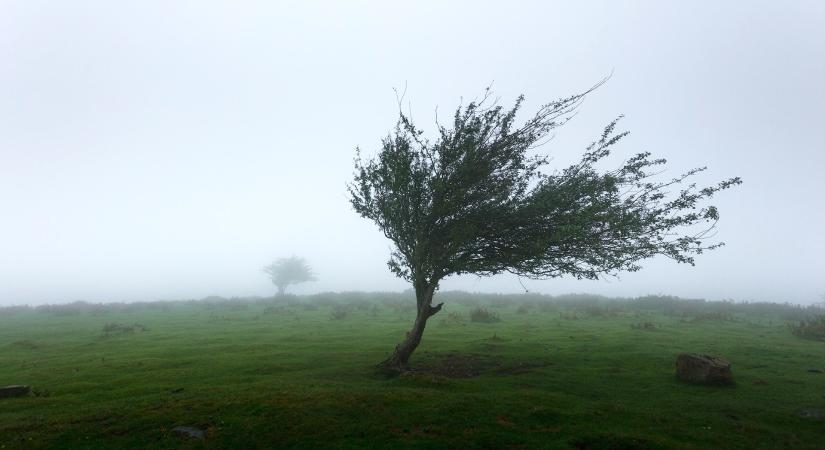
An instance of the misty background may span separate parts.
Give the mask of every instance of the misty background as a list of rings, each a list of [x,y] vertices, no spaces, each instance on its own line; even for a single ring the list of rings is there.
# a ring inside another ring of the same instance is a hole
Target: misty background
[[[179,2],[39,1],[0,1],[0,304],[146,300],[275,294],[275,288],[261,268],[280,256],[301,255],[314,268],[319,280],[290,288],[295,293],[349,290],[403,290],[409,286],[386,270],[391,245],[373,224],[352,212],[346,192],[356,145],[371,156],[395,123],[398,111],[393,87],[406,92],[404,103],[421,129],[434,132],[436,109],[444,122],[460,102],[477,96],[490,84],[505,106],[525,94],[525,117],[545,102],[582,91],[612,72],[611,80],[588,97],[575,117],[543,148],[558,169],[574,161],[610,120],[624,113],[620,126],[632,134],[616,148],[613,163],[642,150],[669,159],[667,178],[699,165],[710,167],[697,181],[708,183],[739,175],[745,183],[716,197],[721,214],[717,237],[728,245],[698,257],[695,268],[662,258],[646,261],[644,271],[593,282],[567,278],[522,282],[529,291],[548,293],[587,292],[618,297],[661,293],[684,297],[812,303],[825,291],[822,121],[825,115],[825,3],[817,1],[775,2],[507,2]],[[445,279],[441,288],[510,293],[524,291],[515,276]]]

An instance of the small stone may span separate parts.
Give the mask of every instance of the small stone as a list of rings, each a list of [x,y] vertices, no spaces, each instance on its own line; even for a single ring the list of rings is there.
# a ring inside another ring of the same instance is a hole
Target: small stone
[[[28,396],[31,392],[31,387],[27,385],[8,385],[10,386],[0,387],[0,399],[5,398]]]
[[[825,410],[818,409],[812,408],[804,408],[797,411],[797,416],[808,419],[820,420],[825,419]]]
[[[195,439],[205,439],[205,432],[199,428],[182,426],[177,426],[179,427],[174,427],[171,431],[176,434],[182,437],[187,437]]]
[[[715,356],[700,354],[683,353],[678,355],[676,365],[678,379],[691,383],[710,385],[728,385],[733,383],[730,362],[723,358]]]

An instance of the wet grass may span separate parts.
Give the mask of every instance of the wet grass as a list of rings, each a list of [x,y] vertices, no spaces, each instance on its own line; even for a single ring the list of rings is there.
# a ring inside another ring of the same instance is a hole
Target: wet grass
[[[479,302],[502,320],[494,323],[476,323],[468,319],[479,301],[447,302],[445,310],[431,320],[422,345],[414,357],[414,371],[402,377],[384,378],[372,370],[409,328],[413,313],[406,307],[374,299],[348,304],[295,299],[289,304],[256,303],[207,305],[182,303],[156,308],[85,311],[81,313],[24,310],[0,316],[0,384],[32,384],[35,396],[0,400],[0,448],[694,448],[820,448],[825,440],[825,422],[816,413],[825,409],[825,343],[794,337],[783,319],[762,314],[696,315],[692,318],[637,309],[525,305],[514,302]],[[720,354],[732,362],[736,387],[720,388],[685,385],[674,380],[675,357],[681,351]],[[170,432],[175,426],[193,426],[207,431],[205,441],[187,440]],[[113,333],[111,324],[141,324],[134,331]]]

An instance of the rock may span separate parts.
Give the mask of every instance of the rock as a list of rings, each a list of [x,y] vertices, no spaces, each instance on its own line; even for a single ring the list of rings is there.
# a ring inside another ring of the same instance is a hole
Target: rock
[[[31,387],[26,385],[9,385],[11,386],[0,387],[0,399],[5,398],[28,396],[31,392]]]
[[[691,383],[711,385],[728,385],[733,384],[730,362],[723,358],[714,356],[701,354],[684,353],[677,356],[676,366],[678,379]]]
[[[183,437],[187,437],[195,439],[205,439],[205,431],[195,427],[177,426],[179,427],[174,427],[171,431],[176,434]]]
[[[797,411],[797,416],[808,419],[820,420],[825,419],[825,410],[818,409],[814,408],[804,408]]]

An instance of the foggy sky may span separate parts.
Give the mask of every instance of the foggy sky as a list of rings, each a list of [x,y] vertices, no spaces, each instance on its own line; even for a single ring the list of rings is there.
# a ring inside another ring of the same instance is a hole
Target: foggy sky
[[[330,290],[400,290],[408,287],[385,268],[391,246],[374,225],[352,212],[344,189],[351,176],[355,146],[371,156],[398,118],[394,88],[407,88],[405,103],[422,129],[433,131],[436,111],[448,116],[461,100],[477,96],[490,82],[504,105],[525,93],[525,115],[546,101],[582,91],[613,71],[610,81],[587,98],[574,120],[557,131],[555,140],[543,148],[559,168],[573,161],[613,117],[624,114],[620,127],[632,132],[615,150],[618,159],[644,150],[669,160],[667,178],[696,166],[710,167],[697,181],[709,183],[740,175],[745,184],[717,196],[721,217],[717,237],[728,245],[698,257],[695,268],[660,258],[646,262],[643,271],[589,283],[566,279],[523,281],[528,290],[548,293],[589,292],[615,296],[662,294],[717,299],[812,302],[825,292],[825,200],[822,125],[825,113],[825,2],[503,2],[370,2],[0,1],[0,304],[143,300],[274,294],[275,288],[260,269],[276,258],[295,254],[307,258],[320,280],[294,288],[299,294]],[[445,280],[441,289],[510,292],[523,290],[515,276],[481,278],[469,276]]]

